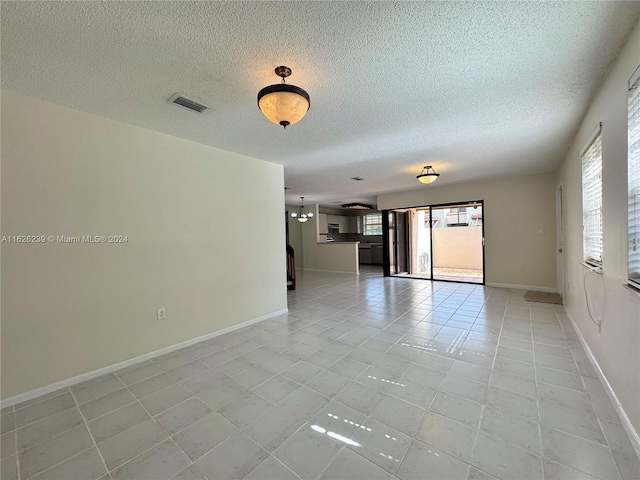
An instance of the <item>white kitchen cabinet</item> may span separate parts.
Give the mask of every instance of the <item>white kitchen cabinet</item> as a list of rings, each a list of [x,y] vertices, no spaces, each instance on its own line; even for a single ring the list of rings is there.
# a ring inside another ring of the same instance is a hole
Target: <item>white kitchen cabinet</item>
[[[346,217],[349,221],[349,233],[356,234],[360,234],[362,233],[361,228],[361,219],[362,217],[358,215],[359,216],[354,216]]]
[[[341,217],[337,215],[327,215],[327,218],[328,224],[334,226],[338,226],[340,222],[340,219]]]
[[[351,230],[350,225],[350,221],[349,217],[345,216],[339,216],[339,233],[353,233]]]
[[[327,214],[319,213],[318,216],[318,230],[317,241],[320,243],[325,243],[327,238],[328,232],[328,223]]]

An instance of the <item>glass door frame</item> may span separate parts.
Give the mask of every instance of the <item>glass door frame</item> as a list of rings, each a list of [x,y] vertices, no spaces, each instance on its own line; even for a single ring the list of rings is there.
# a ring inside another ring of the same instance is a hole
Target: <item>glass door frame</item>
[[[478,285],[485,285],[486,281],[485,229],[484,200],[469,200],[471,201],[453,202],[407,207],[384,210],[382,211],[383,231],[383,272],[384,276],[396,276],[391,270],[391,250],[392,246],[389,240],[391,234],[396,235],[395,229],[398,227],[395,220],[391,225],[389,219],[390,214],[396,216],[396,212],[401,212],[409,214],[409,210],[417,209],[428,210],[429,218],[432,219],[433,209],[452,208],[459,208],[475,204],[479,204],[482,212],[481,235],[482,240],[481,244],[482,258],[482,281],[478,283],[443,279],[433,279],[434,260],[433,253],[434,247],[433,226],[431,221],[429,222],[430,250],[430,277],[428,280],[432,280],[455,283],[466,283]],[[411,225],[409,225],[409,229],[408,241],[411,242]],[[410,273],[408,278],[423,279],[427,280],[424,277],[411,277]],[[394,265],[397,265],[397,258],[394,258]],[[397,256],[397,248],[394,248],[395,255]],[[407,250],[411,251],[411,245]]]

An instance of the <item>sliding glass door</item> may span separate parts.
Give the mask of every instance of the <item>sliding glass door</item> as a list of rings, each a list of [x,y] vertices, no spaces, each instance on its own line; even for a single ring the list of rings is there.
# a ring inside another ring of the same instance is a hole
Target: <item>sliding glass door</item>
[[[391,210],[385,213],[388,218],[388,233],[385,237],[389,254],[388,264],[385,269],[388,275],[437,280],[484,284],[484,242],[483,201],[474,201]]]

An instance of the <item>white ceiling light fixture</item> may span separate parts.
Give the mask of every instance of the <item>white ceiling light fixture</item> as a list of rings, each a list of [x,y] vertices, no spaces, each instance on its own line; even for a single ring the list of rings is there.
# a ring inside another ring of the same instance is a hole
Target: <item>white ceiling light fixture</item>
[[[440,175],[433,170],[432,166],[425,166],[420,174],[416,178],[421,182],[425,184],[429,184],[435,182]]]
[[[298,222],[303,223],[307,222],[308,220],[314,216],[313,213],[305,213],[304,208],[304,197],[300,197],[302,201],[299,213],[292,212],[290,216],[298,220]]]
[[[259,91],[257,98],[258,105],[263,114],[272,122],[281,125],[285,128],[298,122],[304,117],[310,107],[310,98],[307,92],[299,87],[285,83],[285,78],[292,74],[291,68],[284,66],[275,67],[275,73],[282,78],[282,83],[268,86]]]

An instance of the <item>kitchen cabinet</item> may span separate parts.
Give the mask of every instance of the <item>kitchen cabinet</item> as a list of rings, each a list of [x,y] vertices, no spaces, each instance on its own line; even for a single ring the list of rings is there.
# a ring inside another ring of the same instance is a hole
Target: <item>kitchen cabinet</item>
[[[334,226],[339,226],[341,217],[337,215],[327,215],[327,220],[329,225]]]
[[[339,233],[355,233],[351,231],[350,226],[349,217],[345,216],[339,216]]]
[[[370,244],[359,244],[358,248],[359,256],[359,264],[372,264],[372,250]]]
[[[371,250],[371,263],[374,264],[382,264],[383,262],[383,249],[382,245],[372,245]]]
[[[358,216],[345,217],[348,219],[349,223],[349,232],[347,233],[357,234],[361,234],[361,219],[362,217],[358,215]]]
[[[318,229],[317,242],[321,243],[325,243],[327,238],[328,232],[328,225],[327,214],[319,213],[318,216]]]

